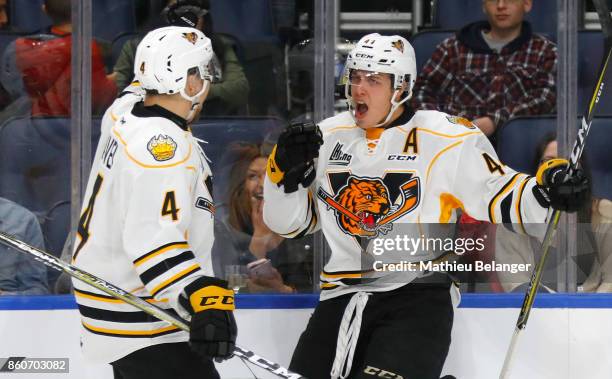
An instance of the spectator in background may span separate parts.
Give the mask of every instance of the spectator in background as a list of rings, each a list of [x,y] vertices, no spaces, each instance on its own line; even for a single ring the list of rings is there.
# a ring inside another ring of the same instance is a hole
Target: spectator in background
[[[215,243],[212,253],[216,271],[223,273],[226,267],[238,265],[243,267],[250,263],[263,259],[269,259],[272,266],[262,265],[262,270],[256,269],[248,271],[249,278],[247,284],[250,292],[274,292],[287,293],[312,291],[312,235],[299,239],[286,239],[271,231],[263,221],[263,184],[268,154],[263,152],[261,146],[253,144],[239,144],[231,147],[229,152],[231,169],[229,169],[227,206],[217,210],[216,216]]]
[[[167,7],[161,12],[165,23],[170,25],[194,27],[200,30],[211,39],[215,54],[214,63],[221,81],[212,83],[206,105],[202,111],[206,116],[217,115],[231,115],[243,113],[248,101],[249,84],[235,52],[235,47],[231,41],[214,33],[212,18],[209,11],[210,5],[208,0],[170,0]],[[112,76],[116,83],[118,88],[125,88],[134,78],[133,65],[136,47],[142,38],[142,35],[125,43],[115,64]]]
[[[0,29],[4,29],[7,28],[9,19],[8,20],[7,6],[8,0],[0,0]]]
[[[71,112],[71,35],[72,31],[71,16],[71,0],[44,0],[43,11],[52,19],[52,25],[49,30],[40,34],[19,38],[7,48],[3,58],[3,84],[14,95],[18,95],[20,91],[25,91],[31,102],[31,116],[69,116]],[[114,81],[107,79],[100,47],[94,40],[91,44],[92,54],[92,110],[94,114],[101,114],[108,105],[114,100],[117,91]],[[17,67],[12,73],[10,67]]]
[[[557,51],[554,43],[542,36],[532,33],[531,25],[522,19],[531,9],[533,0],[483,0],[483,10],[488,20],[476,22],[464,27],[454,36],[443,41],[437,48],[418,76],[413,92],[412,104],[415,109],[434,109],[471,119],[490,138],[504,122],[513,116],[545,114],[555,112],[556,90],[555,86],[557,59]]]
[[[582,292],[612,292],[612,261],[609,256],[612,248],[612,202],[604,199],[591,198],[589,202],[591,206],[586,206],[577,212],[578,232],[578,254],[584,256],[595,250],[595,258],[590,275],[580,287]],[[532,237],[511,232],[500,226],[496,230],[495,249],[495,260],[500,263],[530,264],[534,268],[541,252],[541,242]],[[545,135],[538,144],[534,154],[532,166],[533,170],[530,174],[535,175],[538,167],[549,160],[558,158],[558,145],[556,139],[556,133],[552,132]],[[506,272],[497,272],[502,288],[508,292],[525,292],[531,276],[531,272],[520,272],[513,274]],[[550,259],[545,267],[541,291],[553,292],[557,266],[558,262]],[[585,160],[581,159],[580,165],[586,176],[590,178],[590,172]],[[581,266],[583,259],[576,259],[582,272],[588,270]]]
[[[0,244],[0,296],[9,295],[43,295],[48,294],[47,275],[47,270],[45,266],[24,253],[18,252]],[[45,250],[41,228],[34,214],[21,206],[4,198],[0,198],[0,231],[10,234],[23,241],[33,246]]]

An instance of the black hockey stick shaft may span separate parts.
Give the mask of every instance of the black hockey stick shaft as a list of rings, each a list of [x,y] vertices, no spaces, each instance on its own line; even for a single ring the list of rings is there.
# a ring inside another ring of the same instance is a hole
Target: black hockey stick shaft
[[[583,152],[594,115],[605,85],[605,79],[612,53],[612,21],[606,0],[593,0],[600,20],[605,41],[606,52],[600,65],[598,79],[594,87],[592,95],[581,121],[580,128],[569,158],[569,166],[566,173],[566,178],[572,176],[578,168],[580,158]],[[524,298],[515,328],[504,362],[500,375],[500,379],[506,379],[510,372],[512,361],[520,333],[525,328],[537,294],[537,290],[540,284],[544,266],[560,219],[560,210],[554,210],[548,221],[542,247],[542,254],[532,274],[528,288]]]
[[[74,266],[59,259],[8,234],[0,232],[0,243],[15,249],[20,252],[28,254],[37,260],[54,269],[64,272],[73,277],[137,308],[159,319],[167,322],[189,333],[189,327],[185,320],[181,319],[158,307],[145,301],[138,297],[98,277],[79,269]],[[268,371],[282,378],[291,379],[306,379],[302,376],[292,372],[278,364],[261,357],[249,350],[238,346],[235,347],[234,355]]]

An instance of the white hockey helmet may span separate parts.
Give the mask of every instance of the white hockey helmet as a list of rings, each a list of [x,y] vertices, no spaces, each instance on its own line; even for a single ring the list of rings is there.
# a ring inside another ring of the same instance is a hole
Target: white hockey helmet
[[[134,69],[135,78],[145,90],[153,90],[160,94],[173,94],[180,93],[182,97],[191,102],[195,106],[199,97],[207,88],[212,80],[209,65],[213,55],[212,42],[199,30],[187,27],[168,26],[151,31],[143,39],[138,46],[136,51]],[[189,70],[193,68],[197,68],[201,77],[205,82],[201,92],[193,96],[189,96],[184,92]]]
[[[384,36],[377,33],[373,33],[362,37],[348,55],[342,80],[345,85],[345,93],[352,115],[354,115],[352,108],[352,98],[350,88],[351,84],[349,78],[352,70],[359,70],[391,74],[394,91],[391,100],[391,108],[385,120],[376,126],[380,126],[388,122],[395,110],[412,96],[412,91],[417,75],[415,51],[411,44],[404,38],[398,35]],[[398,102],[396,98],[399,93],[406,93]]]

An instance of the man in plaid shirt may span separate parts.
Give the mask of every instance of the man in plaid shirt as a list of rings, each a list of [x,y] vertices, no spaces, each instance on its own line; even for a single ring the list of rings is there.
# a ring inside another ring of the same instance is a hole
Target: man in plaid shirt
[[[488,20],[472,23],[464,27],[454,36],[442,42],[422,69],[413,91],[412,105],[414,109],[433,109],[468,118],[474,122],[487,136],[492,136],[497,128],[510,118],[516,116],[554,113],[556,103],[556,90],[555,86],[557,59],[557,51],[554,43],[542,36],[533,34],[529,23],[523,20],[525,14],[531,10],[532,0],[483,0],[483,8]]]

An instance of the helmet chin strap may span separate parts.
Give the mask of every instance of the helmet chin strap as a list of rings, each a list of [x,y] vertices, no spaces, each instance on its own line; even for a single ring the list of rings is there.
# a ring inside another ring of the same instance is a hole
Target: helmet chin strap
[[[189,122],[191,122],[196,112],[197,107],[200,103],[200,97],[208,88],[210,84],[209,80],[205,80],[201,90],[196,94],[192,96],[187,95],[184,89],[185,88],[181,89],[180,93],[183,98],[188,101],[191,102],[191,106],[190,111],[185,119]]]

